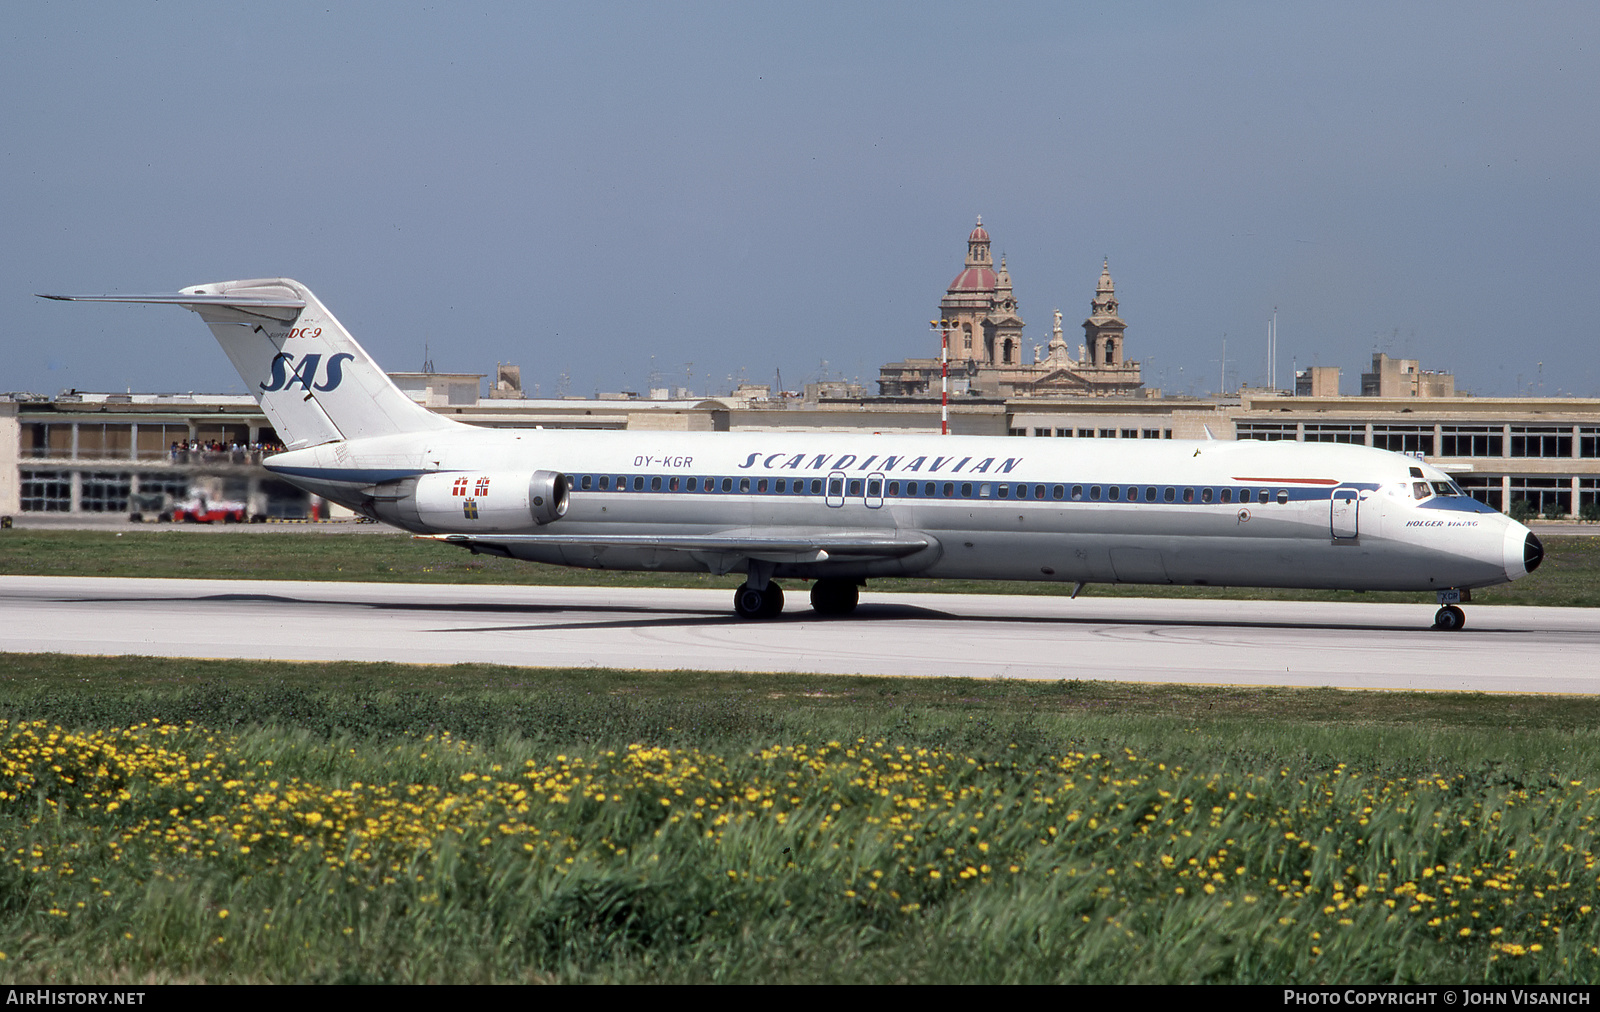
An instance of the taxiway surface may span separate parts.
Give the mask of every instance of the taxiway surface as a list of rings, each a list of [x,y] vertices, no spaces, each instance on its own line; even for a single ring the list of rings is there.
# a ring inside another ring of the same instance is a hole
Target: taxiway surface
[[[998,677],[1439,690],[1592,693],[1600,691],[1600,610],[1468,606],[1468,627],[1458,634],[1431,631],[1432,607],[1408,605],[868,593],[850,619],[818,619],[796,585],[780,621],[754,623],[735,618],[726,591],[199,580],[159,580],[0,576],[0,651],[307,660],[378,660],[431,663],[483,662],[515,665],[810,672],[847,674]]]

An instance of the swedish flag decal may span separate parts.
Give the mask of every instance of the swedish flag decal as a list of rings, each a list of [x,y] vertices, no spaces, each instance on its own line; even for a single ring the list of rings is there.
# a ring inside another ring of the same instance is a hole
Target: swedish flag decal
[[[468,498],[463,501],[463,511],[465,519],[474,520],[479,518],[478,505],[475,498]]]

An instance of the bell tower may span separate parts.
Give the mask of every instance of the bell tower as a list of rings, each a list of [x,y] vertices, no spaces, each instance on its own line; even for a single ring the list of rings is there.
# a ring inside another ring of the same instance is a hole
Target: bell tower
[[[1091,316],[1082,323],[1085,333],[1088,365],[1096,367],[1121,367],[1123,363],[1123,343],[1126,324],[1118,315],[1118,304],[1115,294],[1113,281],[1109,273],[1109,262],[1106,258],[1091,305]]]

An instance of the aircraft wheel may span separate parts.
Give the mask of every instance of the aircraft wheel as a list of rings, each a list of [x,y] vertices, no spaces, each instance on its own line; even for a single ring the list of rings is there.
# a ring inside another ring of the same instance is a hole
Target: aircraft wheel
[[[1461,608],[1454,605],[1449,605],[1439,609],[1435,618],[1434,628],[1443,631],[1458,631],[1464,627],[1465,621],[1465,615]]]
[[[813,608],[819,615],[828,616],[847,615],[854,611],[859,601],[859,586],[851,581],[831,579],[819,579],[814,583],[810,592],[810,600]]]
[[[748,583],[740,585],[735,594],[734,609],[738,616],[745,619],[767,619],[774,618],[782,612],[784,601],[782,589],[775,583],[769,581],[767,588],[760,591],[753,589]]]

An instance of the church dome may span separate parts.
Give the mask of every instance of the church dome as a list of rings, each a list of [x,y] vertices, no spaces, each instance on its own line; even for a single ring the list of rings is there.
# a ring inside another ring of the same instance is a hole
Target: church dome
[[[969,242],[990,242],[990,235],[982,226],[980,217],[977,224],[969,236]]]
[[[997,287],[997,276],[995,271],[987,267],[968,266],[951,283],[948,290],[952,292],[968,292],[972,291],[991,292]]]

